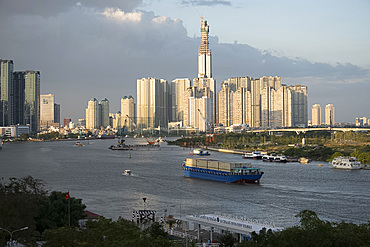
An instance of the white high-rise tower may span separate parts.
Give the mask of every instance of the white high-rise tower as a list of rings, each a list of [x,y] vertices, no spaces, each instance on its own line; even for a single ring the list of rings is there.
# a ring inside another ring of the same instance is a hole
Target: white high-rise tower
[[[202,16],[201,19],[201,44],[199,48],[198,61],[198,78],[212,78],[212,66],[211,55],[211,51],[209,48],[209,43],[208,39],[209,27],[206,20],[204,20]]]

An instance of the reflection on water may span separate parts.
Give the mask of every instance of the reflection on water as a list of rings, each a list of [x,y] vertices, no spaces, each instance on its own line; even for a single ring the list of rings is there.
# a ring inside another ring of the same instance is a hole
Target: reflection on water
[[[273,222],[280,226],[289,226],[299,221],[294,217],[300,210],[307,209],[315,211],[321,219],[333,221],[348,221],[356,223],[366,223],[369,219],[367,208],[370,202],[370,170],[348,171],[334,170],[328,163],[314,162],[305,165],[297,163],[265,163],[261,161],[250,161],[242,160],[240,155],[227,154],[212,152],[210,158],[221,159],[231,162],[250,162],[255,166],[263,168],[264,172],[260,185],[251,184],[241,185],[223,183],[196,179],[184,178],[181,163],[189,154],[190,150],[161,143],[161,149],[125,151],[114,151],[107,148],[111,145],[115,145],[117,140],[81,141],[85,146],[78,147],[74,146],[74,141],[42,142],[32,143],[6,143],[0,153],[0,161],[1,177],[20,177],[28,175],[45,180],[49,190],[70,191],[71,196],[81,198],[89,210],[106,217],[116,219],[120,216],[130,219],[132,210],[145,208],[142,198],[147,198],[146,209],[154,209],[160,217],[168,209],[167,214],[180,215],[218,212]],[[145,139],[127,139],[128,144],[145,144]],[[122,172],[127,169],[131,170],[134,176],[123,176]],[[320,168],[317,164],[324,164]]]

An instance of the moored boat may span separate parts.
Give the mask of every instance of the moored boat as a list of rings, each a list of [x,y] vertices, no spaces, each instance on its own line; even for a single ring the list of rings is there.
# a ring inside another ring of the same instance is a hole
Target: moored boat
[[[303,157],[299,158],[299,163],[304,164],[309,164],[307,163],[311,162],[311,160],[307,158]]]
[[[287,162],[287,159],[285,155],[279,154],[278,155],[274,157],[274,162]]]
[[[345,157],[341,156],[333,159],[334,160],[330,162],[334,168],[341,169],[353,170],[357,170],[362,168],[361,162],[356,159],[358,158],[354,157]]]
[[[217,160],[203,159],[197,159],[187,158],[182,165],[184,172],[184,176],[186,177],[204,179],[232,183],[259,183],[261,176],[262,178],[263,173],[260,168],[256,168],[252,167],[250,163],[232,163],[222,162]]]
[[[263,155],[262,157],[262,161],[267,162],[274,162],[275,158],[275,156],[266,154],[267,155]]]
[[[261,152],[257,151],[253,151],[255,152],[246,152],[242,157],[242,158],[251,159],[262,159],[263,156],[262,156]]]

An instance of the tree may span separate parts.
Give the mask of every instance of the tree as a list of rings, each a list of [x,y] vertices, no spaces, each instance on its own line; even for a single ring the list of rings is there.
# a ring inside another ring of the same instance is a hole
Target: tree
[[[343,153],[340,152],[336,152],[331,156],[330,161],[334,160],[334,158],[342,156],[344,156]]]
[[[229,232],[225,232],[225,234],[221,236],[219,240],[220,244],[221,247],[233,247],[235,243],[235,240],[233,235]]]
[[[40,200],[40,204],[37,217],[36,216],[37,226],[37,230],[41,233],[47,229],[52,229],[60,227],[69,227],[69,219],[70,221],[70,225],[76,227],[78,226],[78,221],[86,217],[84,210],[87,207],[83,204],[81,199],[77,199],[73,197],[69,197],[69,199],[66,199],[66,193],[62,192],[53,191],[48,197],[45,197]],[[70,220],[69,217],[68,207],[70,207]]]
[[[43,180],[35,179],[31,176],[27,176],[19,179],[15,178],[10,178],[8,183],[0,183],[0,226],[5,229],[11,231],[25,227],[29,228],[24,231],[18,232],[15,236],[23,238],[23,241],[32,242],[33,236],[36,226],[35,218],[38,212],[39,200],[47,193],[44,188],[44,184]],[[0,245],[4,246],[9,237],[6,233],[1,235]],[[22,242],[19,238],[18,241]]]

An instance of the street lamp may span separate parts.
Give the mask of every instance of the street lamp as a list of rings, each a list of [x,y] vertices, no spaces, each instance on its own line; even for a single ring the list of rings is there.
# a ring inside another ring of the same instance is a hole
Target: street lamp
[[[8,230],[0,227],[0,231],[1,230],[8,232],[10,235],[10,241],[12,244],[13,238],[13,233],[17,232],[18,231],[27,230],[28,228],[29,227],[24,227],[13,231],[11,232]]]

